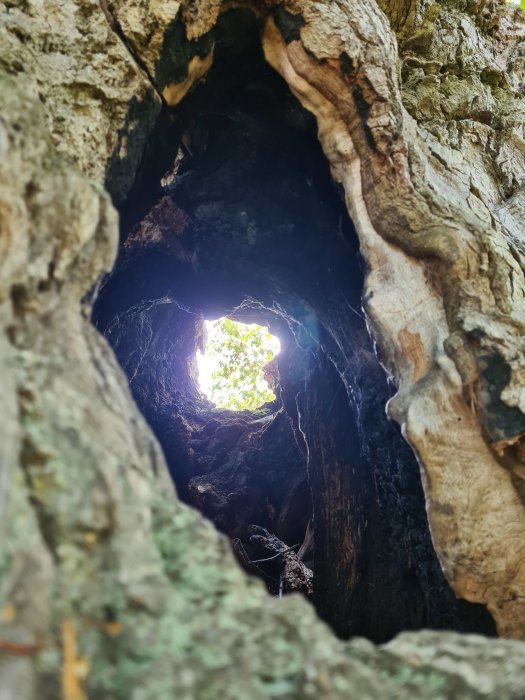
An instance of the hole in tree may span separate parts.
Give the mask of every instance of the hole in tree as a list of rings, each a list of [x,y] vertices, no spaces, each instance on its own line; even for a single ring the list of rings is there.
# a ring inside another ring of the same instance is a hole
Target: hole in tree
[[[247,324],[223,317],[218,319],[204,321],[205,332],[202,349],[197,350],[197,360],[199,384],[201,390],[217,407],[232,410],[255,410],[276,399],[273,389],[277,382],[277,366],[274,360],[280,349],[280,340],[269,333],[267,328],[254,323]]]
[[[300,591],[340,636],[363,635],[382,643],[401,630],[428,627],[494,633],[493,621],[483,607],[456,600],[442,574],[429,535],[418,465],[396,426],[387,419],[384,408],[393,391],[377,359],[361,310],[362,272],[356,235],[317,140],[315,121],[291,95],[285,83],[267,65],[261,52],[258,21],[248,11],[232,10],[222,14],[208,39],[215,43],[214,63],[207,77],[174,111],[165,107],[152,134],[133,190],[121,210],[122,244],[116,268],[100,292],[94,310],[94,322],[110,342],[128,378],[135,400],[159,439],[180,497],[203,513],[228,535],[241,566],[262,579],[273,596]],[[196,353],[205,343],[205,321],[221,317],[265,327],[282,342],[275,360],[275,400],[254,411],[217,409],[200,391]]]

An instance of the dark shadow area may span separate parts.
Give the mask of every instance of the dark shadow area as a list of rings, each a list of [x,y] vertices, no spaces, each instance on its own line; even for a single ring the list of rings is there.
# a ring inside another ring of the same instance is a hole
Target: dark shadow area
[[[137,403],[159,439],[181,499],[199,509],[230,537],[242,566],[262,578],[274,595],[298,590],[311,599],[318,612],[340,636],[361,635],[382,643],[402,630],[428,627],[494,634],[494,623],[484,608],[457,601],[444,578],[431,543],[418,465],[396,426],[387,419],[384,406],[392,394],[369,337],[360,302],[363,280],[356,235],[318,142],[315,122],[289,92],[287,86],[264,62],[255,18],[248,12],[237,10],[223,14],[214,30],[215,56],[212,70],[175,111],[165,109],[150,140],[136,184],[121,212],[122,246],[116,269],[101,291],[94,309],[94,321],[113,347],[127,375]],[[202,343],[203,319],[224,316],[268,326],[281,340],[282,350],[277,357],[277,400],[254,412],[216,411],[196,387],[195,351]]]

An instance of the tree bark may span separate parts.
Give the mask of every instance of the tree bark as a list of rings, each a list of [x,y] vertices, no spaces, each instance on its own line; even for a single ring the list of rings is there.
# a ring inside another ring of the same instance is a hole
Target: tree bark
[[[334,638],[299,598],[276,602],[235,567],[226,540],[175,497],[159,447],[137,409],[111,350],[89,321],[89,292],[113,263],[118,243],[117,217],[106,188],[117,203],[128,193],[162,100],[175,107],[213,63],[213,29],[223,5],[219,0],[190,2],[123,0],[95,3],[26,0],[0,3],[0,358],[0,536],[0,685],[5,698],[79,698],[334,697],[437,696],[519,698],[524,669],[522,644],[429,633],[403,635],[382,649],[358,639],[345,645]],[[525,451],[524,274],[525,153],[524,132],[525,24],[520,10],[502,3],[392,3],[292,0],[285,3],[227,3],[251,7],[260,19],[265,56],[317,121],[319,139],[336,181],[342,184],[367,268],[363,303],[371,332],[398,390],[387,406],[419,460],[433,542],[449,583],[459,597],[487,605],[502,636],[525,638]]]

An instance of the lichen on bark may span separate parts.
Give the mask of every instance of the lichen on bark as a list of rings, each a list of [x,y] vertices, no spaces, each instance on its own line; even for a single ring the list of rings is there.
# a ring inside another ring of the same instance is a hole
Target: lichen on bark
[[[165,13],[154,2],[71,3],[1,3],[0,168],[0,348],[1,358],[0,493],[1,541],[0,666],[2,693],[9,698],[122,698],[359,697],[522,697],[523,644],[433,633],[403,635],[382,649],[360,640],[342,644],[298,597],[276,602],[235,567],[225,540],[199,515],[176,501],[160,450],[131,398],[127,383],[108,346],[90,324],[82,300],[113,261],[118,239],[116,214],[102,186],[105,180],[116,201],[129,189],[160,99],[147,73],[146,33],[128,36],[123,22],[115,30],[116,11],[155,18],[148,34],[158,48],[179,7],[173,2]],[[285,9],[304,18],[298,38],[287,44],[271,17],[266,18],[264,41],[267,58],[318,121],[320,139],[336,180],[343,183],[368,269],[365,298],[370,327],[397,382],[399,395],[389,405],[421,462],[433,539],[448,578],[459,595],[488,604],[502,634],[523,636],[524,530],[523,500],[513,480],[523,480],[521,424],[504,427],[494,410],[494,396],[523,415],[523,127],[519,89],[523,79],[523,19],[499,3],[476,15],[478,7],[385,4],[383,14],[374,3],[293,1]],[[211,30],[221,8],[219,2],[180,3],[189,41]],[[438,41],[450,31],[453,41],[448,55]],[[256,8],[261,17],[274,2]],[[490,375],[504,363],[500,378]],[[496,70],[487,58],[494,51]]]

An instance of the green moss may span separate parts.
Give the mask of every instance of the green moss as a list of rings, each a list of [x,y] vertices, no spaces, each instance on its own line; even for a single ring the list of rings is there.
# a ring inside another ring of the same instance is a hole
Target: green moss
[[[443,9],[442,5],[438,3],[433,3],[427,10],[422,24],[418,27],[412,35],[408,37],[404,43],[404,48],[408,48],[424,54],[430,50],[435,34],[435,25]]]
[[[504,85],[505,81],[505,77],[502,71],[496,69],[491,67],[485,67],[481,73],[481,81],[486,84],[493,88],[496,88]]]

